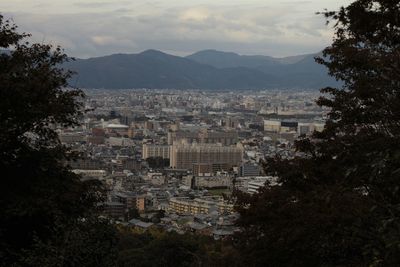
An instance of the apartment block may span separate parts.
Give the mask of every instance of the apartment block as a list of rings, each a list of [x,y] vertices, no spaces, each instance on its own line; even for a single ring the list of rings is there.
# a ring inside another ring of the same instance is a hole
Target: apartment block
[[[169,159],[170,157],[170,147],[169,145],[165,145],[147,144],[143,144],[142,151],[142,159],[145,159],[155,157],[160,157],[165,159]]]
[[[223,145],[235,145],[238,141],[238,136],[237,132],[233,131],[224,131],[220,132],[203,130],[202,131],[192,132],[187,131],[183,131],[169,132],[168,135],[168,144],[172,145],[174,142],[178,141],[185,140],[189,143],[196,143],[215,144],[219,143]]]
[[[190,144],[183,142],[178,142],[171,146],[170,161],[170,167],[176,169],[185,169],[192,170],[194,164],[220,164],[220,166],[226,166],[228,169],[241,164],[243,157],[243,148],[241,145],[233,146],[225,146],[214,144]]]

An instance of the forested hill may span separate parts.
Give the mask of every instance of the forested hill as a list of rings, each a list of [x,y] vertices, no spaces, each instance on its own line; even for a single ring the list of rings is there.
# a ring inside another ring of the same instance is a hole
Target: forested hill
[[[186,57],[178,57],[154,50],[148,50],[138,54],[117,54],[101,57],[82,59],[66,63],[66,67],[78,73],[70,81],[70,85],[85,88],[125,89],[132,88],[187,89],[233,89],[237,90],[254,89],[294,88],[303,89],[318,89],[322,87],[336,85],[335,81],[327,75],[327,71],[321,66],[314,62],[314,55],[306,55],[283,58],[275,58],[264,56],[241,56],[234,53],[229,53],[212,50],[201,51]]]

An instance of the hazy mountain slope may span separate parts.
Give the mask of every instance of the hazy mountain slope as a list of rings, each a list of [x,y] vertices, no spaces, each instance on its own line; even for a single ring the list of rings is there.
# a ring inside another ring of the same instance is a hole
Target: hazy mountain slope
[[[70,83],[79,87],[94,88],[166,88],[187,89],[191,88],[210,89],[246,89],[267,88],[276,85],[277,81],[273,76],[267,75],[256,69],[236,68],[219,69],[184,58],[170,55],[154,50],[150,50],[137,54],[118,54],[102,57],[87,59],[81,59],[67,64],[66,66],[79,74],[72,79]]]
[[[264,56],[241,56],[237,54],[210,50],[202,51],[187,57],[181,57],[170,55],[154,50],[148,50],[138,54],[116,54],[108,56],[86,59],[79,59],[73,62],[66,63],[65,67],[78,72],[70,81],[70,85],[86,88],[105,88],[114,89],[137,88],[162,88],[189,89],[234,89],[238,90],[253,89],[288,88],[311,89],[318,89],[322,87],[336,85],[335,81],[327,75],[326,68],[314,62],[313,55],[297,56],[280,59]]]
[[[218,68],[228,67],[245,67],[255,69],[263,72],[274,77],[278,80],[277,87],[300,88],[319,88],[327,86],[333,86],[337,84],[334,79],[329,76],[325,67],[316,63],[314,57],[321,54],[300,55],[282,58],[276,58],[260,56],[243,56],[233,53],[222,52],[214,50],[205,50],[186,57],[195,61],[211,65]]]
[[[229,52],[223,52],[215,50],[204,50],[185,57],[197,62],[213,66],[217,68],[225,68],[240,67],[255,68],[266,65],[270,66],[274,66],[280,64],[278,60],[271,57],[265,56],[251,56],[239,55],[235,53]]]

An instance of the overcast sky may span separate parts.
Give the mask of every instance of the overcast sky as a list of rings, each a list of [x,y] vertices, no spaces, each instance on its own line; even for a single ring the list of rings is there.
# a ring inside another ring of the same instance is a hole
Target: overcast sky
[[[325,7],[330,10],[337,10],[340,6],[349,4],[352,0],[282,0],[208,0],[202,1],[192,0],[58,0],[0,0],[0,12],[7,18],[12,18],[20,30],[33,34],[33,41],[61,45],[69,55],[84,58],[119,53],[136,53],[148,49],[156,49],[176,55],[186,55],[200,50],[211,49],[236,52],[240,54],[259,54],[279,57],[284,56],[318,52],[331,43],[333,35],[332,29],[326,25],[323,17],[314,14],[318,11],[323,11]]]

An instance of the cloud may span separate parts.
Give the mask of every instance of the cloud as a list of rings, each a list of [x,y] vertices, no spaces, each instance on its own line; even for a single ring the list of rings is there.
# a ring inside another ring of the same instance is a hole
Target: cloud
[[[101,8],[113,6],[118,5],[127,5],[131,2],[127,1],[117,1],[119,2],[114,1],[110,1],[102,2],[98,1],[96,2],[76,2],[72,4],[75,6],[81,8],[90,8],[88,9],[97,8]]]
[[[210,17],[211,14],[209,10],[205,8],[190,8],[186,10],[184,10],[182,11],[179,17],[180,20],[185,21],[191,21],[202,22],[206,20]]]
[[[99,35],[95,36],[90,37],[90,38],[94,44],[102,46],[106,45],[111,44],[114,42],[114,38],[110,36],[103,36],[105,35],[97,36]]]
[[[87,7],[77,13],[46,14],[24,13],[10,13],[5,15],[12,16],[23,31],[32,32],[36,41],[45,40],[63,46],[68,54],[78,57],[89,57],[121,52],[128,53],[140,52],[149,48],[157,49],[180,55],[210,48],[247,54],[262,54],[276,56],[282,56],[309,53],[319,51],[331,41],[332,31],[325,26],[323,17],[314,15],[314,10],[303,11],[304,6],[291,5],[288,1],[281,5],[245,5],[201,5],[162,7],[159,2],[145,3],[140,8],[121,2],[111,8],[91,10],[90,7],[110,6],[113,2],[74,3],[74,6]],[[306,1],[301,5],[308,5],[310,1]]]

